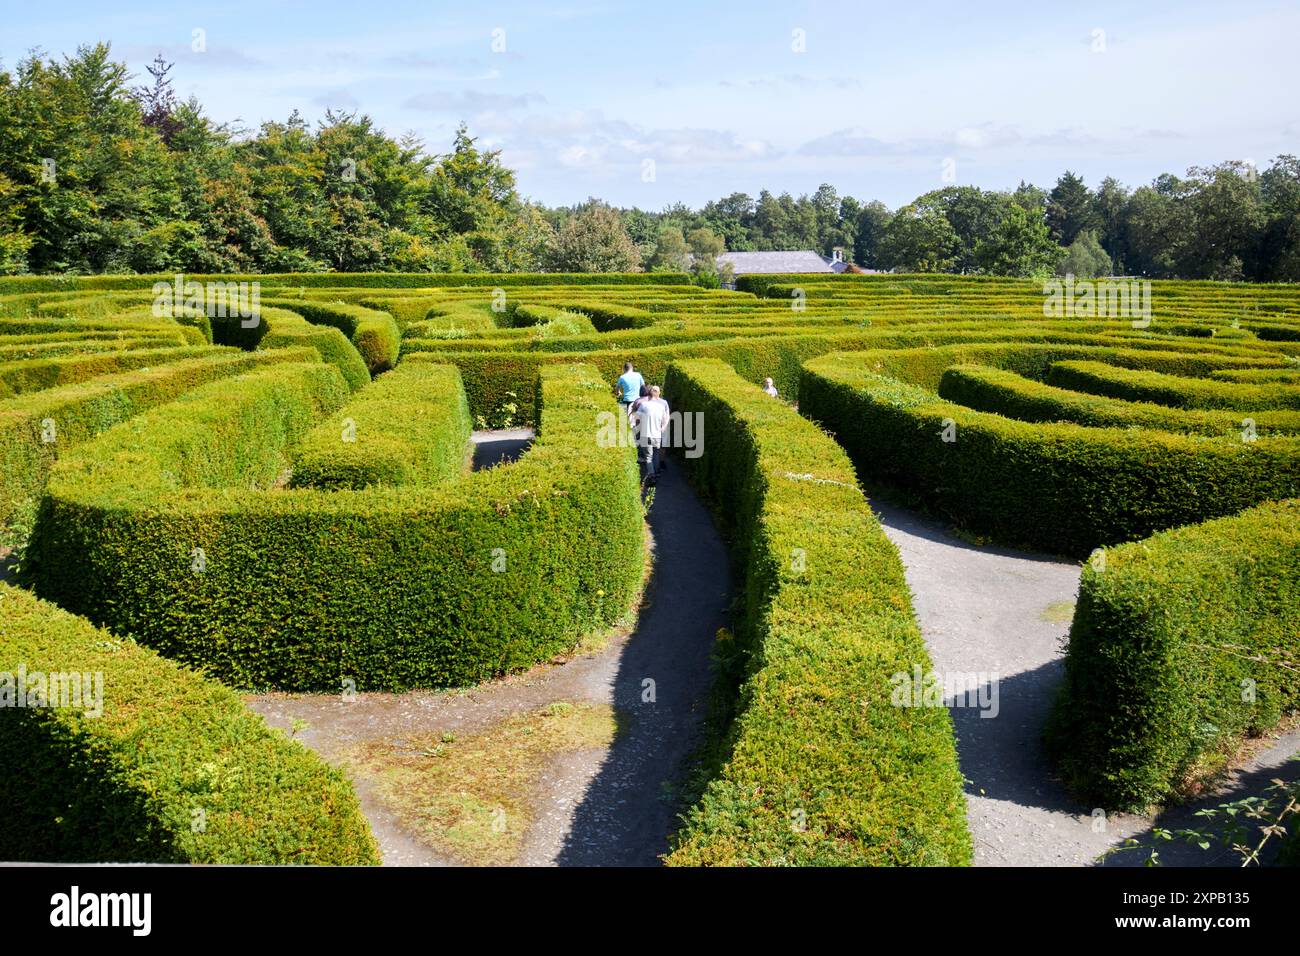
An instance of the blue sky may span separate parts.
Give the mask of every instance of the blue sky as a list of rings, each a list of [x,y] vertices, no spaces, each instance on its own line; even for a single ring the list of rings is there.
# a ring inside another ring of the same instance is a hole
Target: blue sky
[[[893,208],[947,182],[1011,189],[1022,179],[1049,186],[1068,167],[1095,185],[1106,173],[1137,186],[1164,172],[1231,159],[1251,159],[1262,166],[1280,152],[1300,153],[1300,59],[1292,49],[1300,31],[1300,4],[1275,2],[1021,3],[636,2],[259,2],[153,4],[101,1],[9,4],[0,45],[0,59],[9,66],[34,46],[59,56],[82,44],[106,39],[138,75],[157,52],[174,61],[177,90],[197,95],[214,118],[252,126],[299,111],[314,120],[329,106],[366,112],[391,133],[414,132],[434,151],[444,150],[460,120],[517,170],[522,192],[551,205],[596,197],[655,210],[678,200],[693,205],[737,191],[812,192],[822,181],[861,199],[881,199]],[[203,30],[204,52],[193,51],[195,30]]]

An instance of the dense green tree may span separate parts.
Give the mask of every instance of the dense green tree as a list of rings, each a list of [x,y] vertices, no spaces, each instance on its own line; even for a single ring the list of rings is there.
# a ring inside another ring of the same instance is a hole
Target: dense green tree
[[[1081,279],[1089,279],[1112,274],[1112,260],[1101,245],[1095,232],[1091,230],[1083,230],[1075,239],[1056,268],[1057,274],[1062,276],[1071,275]]]
[[[878,201],[872,201],[862,206],[857,219],[852,261],[865,268],[876,269],[883,268],[878,255],[879,248],[892,215],[884,204]]]
[[[955,265],[959,246],[959,239],[941,210],[933,206],[921,206],[910,204],[899,209],[886,228],[877,252],[877,259],[883,267],[904,272],[934,272],[951,271]]]
[[[1046,221],[1052,238],[1063,246],[1068,246],[1082,229],[1093,228],[1097,225],[1092,196],[1084,180],[1070,171],[1065,171],[1049,194],[1046,210]]]
[[[590,200],[584,207],[564,221],[557,230],[548,251],[547,265],[552,271],[575,272],[627,272],[640,271],[641,263],[639,251],[628,235],[622,219],[617,211],[596,200]]]
[[[991,232],[989,238],[980,241],[976,249],[976,259],[982,272],[993,275],[1021,277],[1043,277],[1051,274],[1065,253],[1050,237],[1046,224],[1020,206],[1011,203],[1005,216]]]
[[[679,227],[671,224],[664,224],[660,228],[652,254],[647,263],[651,270],[682,272],[689,268],[690,249]]]

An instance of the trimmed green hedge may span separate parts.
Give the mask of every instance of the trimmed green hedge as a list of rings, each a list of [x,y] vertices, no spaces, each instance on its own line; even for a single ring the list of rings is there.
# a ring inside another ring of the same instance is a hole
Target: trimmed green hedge
[[[1237,411],[1277,409],[1300,409],[1300,388],[1285,382],[1243,383],[1165,374],[1153,371],[1118,368],[1096,361],[1064,361],[1054,363],[1047,375],[1048,384],[1072,390],[1138,402],[1147,402],[1181,409],[1231,409]]]
[[[980,366],[958,365],[945,370],[937,393],[945,399],[974,410],[989,412],[1026,422],[1066,422],[1095,427],[1138,427],[1185,433],[1225,436],[1241,436],[1249,419],[1258,434],[1300,434],[1300,411],[1288,410],[1245,413],[1216,410],[1185,410],[1143,402],[1133,402],[1066,390],[1031,380],[1012,372]]]
[[[209,354],[220,354],[221,350],[206,345],[159,348],[34,359],[0,363],[0,390],[4,390],[3,397],[81,382],[98,376],[136,369],[163,365]]]
[[[377,374],[391,368],[396,364],[400,349],[401,334],[392,315],[386,312],[341,302],[324,302],[302,299],[266,299],[265,304],[289,309],[314,324],[336,328],[346,335],[360,354],[371,374]]]
[[[946,707],[901,707],[891,704],[891,675],[932,667],[911,607],[901,561],[856,484],[850,462],[836,445],[786,404],[774,401],[719,361],[675,362],[664,386],[676,410],[704,415],[704,455],[682,463],[724,523],[744,576],[744,618],[738,639],[746,642],[750,663],[726,765],[688,814],[667,862],[674,865],[956,865],[970,862],[971,845],[950,717]]]
[[[105,376],[72,385],[32,393],[0,402],[0,475],[5,493],[0,497],[0,525],[29,510],[44,487],[52,462],[75,446],[145,410],[171,401],[192,388],[272,364],[316,360],[316,351],[306,348],[288,348],[254,354],[215,349],[212,355],[158,367]]]
[[[0,343],[10,336],[68,333],[115,333],[123,335],[154,334],[176,334],[180,344],[199,345],[209,344],[211,340],[202,329],[167,319],[143,318],[135,319],[111,318],[100,319],[48,318],[22,318],[0,319]]]
[[[1300,438],[1262,437],[1255,441],[1180,435],[1148,430],[1089,428],[1072,424],[1031,424],[945,402],[927,389],[876,373],[874,356],[898,354],[871,352],[824,356],[807,363],[799,392],[800,410],[832,431],[848,452],[863,480],[884,480],[919,496],[928,507],[972,532],[1010,544],[1080,557],[1100,546],[1144,537],[1156,531],[1231,514],[1264,501],[1300,495]]]
[[[1161,533],[1145,540],[1109,549],[1085,565],[1065,662],[1065,677],[1047,730],[1046,743],[1068,784],[1080,795],[1113,809],[1140,808],[1167,798],[1188,773],[1219,769],[1226,751],[1241,734],[1267,731],[1300,705],[1300,500],[1269,503],[1234,516]]]
[[[546,305],[516,304],[507,313],[511,321],[517,327],[531,329],[531,339],[545,339],[557,336],[570,336],[595,333],[596,329],[589,317],[579,313]]]
[[[57,692],[44,680],[53,674],[72,676],[81,685],[83,706],[0,706],[0,806],[4,807],[5,825],[0,828],[0,858],[13,861],[70,862],[167,862],[233,864],[379,864],[379,851],[348,780],[311,752],[268,726],[229,690],[18,589],[0,583],[0,671],[10,677],[9,693],[18,693],[18,674],[47,692],[46,703],[55,704]],[[76,701],[69,693],[59,704]]]
[[[260,329],[241,330],[245,335],[260,332],[256,340],[257,347],[268,349],[307,346],[314,348],[322,360],[338,369],[351,390],[356,390],[371,382],[371,375],[367,364],[351,341],[338,329],[329,326],[315,325],[290,310],[264,306],[261,310]],[[245,344],[238,341],[223,342],[218,327],[214,323],[214,334],[220,344]],[[226,328],[238,327],[237,321]]]
[[[264,288],[346,288],[409,289],[534,285],[690,285],[690,275],[683,273],[323,273],[201,274],[185,275],[187,281],[260,281]],[[175,274],[140,274],[136,275],[58,276],[16,276],[0,278],[0,294],[78,291],[104,291],[150,289],[155,282],[173,282]]]
[[[640,583],[643,523],[634,449],[598,444],[598,414],[619,415],[607,385],[587,366],[548,368],[538,388],[543,426],[539,439],[518,462],[431,487],[330,491],[275,488],[299,440],[322,415],[342,407],[343,384],[330,366],[283,366],[194,391],[73,450],[54,469],[27,551],[27,572],[41,595],[236,686],[335,691],[346,678],[365,690],[474,683],[548,658],[625,613]]]
[[[429,486],[463,475],[469,462],[472,425],[459,373],[454,366],[407,364],[381,376],[357,393],[342,409],[316,427],[307,437],[295,460],[291,488],[360,489],[375,485]]]

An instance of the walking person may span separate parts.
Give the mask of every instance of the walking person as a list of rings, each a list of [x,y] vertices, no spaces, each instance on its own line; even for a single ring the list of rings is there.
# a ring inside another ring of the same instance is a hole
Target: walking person
[[[634,421],[638,448],[638,456],[643,486],[656,484],[659,473],[662,469],[662,442],[668,425],[670,410],[668,403],[662,398],[659,386],[650,386],[650,397],[638,403]]]
[[[651,391],[649,386],[643,384],[640,389],[639,395],[627,408],[629,419],[634,419],[637,411],[642,404],[650,398]]]
[[[638,398],[645,382],[641,374],[635,370],[632,361],[624,362],[623,373],[617,380],[616,389],[619,403],[626,412],[632,402]]]
[[[770,396],[774,398],[778,397],[778,391],[774,385],[773,380],[770,376],[764,379],[763,386],[763,391]]]

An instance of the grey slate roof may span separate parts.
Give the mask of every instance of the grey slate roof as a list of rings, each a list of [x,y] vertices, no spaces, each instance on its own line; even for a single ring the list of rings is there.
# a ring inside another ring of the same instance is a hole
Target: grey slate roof
[[[727,252],[716,257],[719,268],[725,263],[731,264],[735,275],[794,273],[837,273],[845,271],[847,267],[844,262],[834,262],[811,250],[790,251]]]

